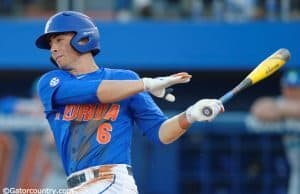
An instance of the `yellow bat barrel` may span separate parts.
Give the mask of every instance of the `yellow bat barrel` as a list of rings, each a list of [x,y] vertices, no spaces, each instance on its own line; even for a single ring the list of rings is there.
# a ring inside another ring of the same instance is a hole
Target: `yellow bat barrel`
[[[259,65],[246,77],[252,81],[252,84],[256,84],[255,83],[260,81],[260,80],[264,79],[272,74],[280,68],[290,59],[291,55],[288,49],[282,48],[275,52],[270,56],[259,64]]]

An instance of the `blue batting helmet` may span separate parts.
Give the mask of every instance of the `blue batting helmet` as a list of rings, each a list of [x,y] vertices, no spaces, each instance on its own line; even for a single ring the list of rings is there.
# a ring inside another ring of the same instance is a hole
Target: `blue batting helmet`
[[[300,69],[291,69],[284,72],[284,73],[281,79],[281,86],[286,87],[300,87]]]
[[[91,20],[91,18],[86,15],[79,12],[73,11],[64,11],[56,14],[49,18],[47,22],[45,27],[44,34],[37,38],[35,43],[38,48],[45,49],[50,49],[49,42],[49,35],[62,33],[69,32],[74,32],[75,34],[70,43],[73,48],[80,53],[84,53],[91,52],[94,56],[100,52],[99,33],[98,29],[95,24]],[[88,42],[84,44],[79,44],[79,42],[84,39],[88,39]]]

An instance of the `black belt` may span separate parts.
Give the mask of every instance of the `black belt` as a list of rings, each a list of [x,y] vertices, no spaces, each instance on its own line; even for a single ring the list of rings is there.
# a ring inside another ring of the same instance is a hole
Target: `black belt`
[[[72,188],[77,186],[84,182],[88,181],[87,180],[85,173],[83,171],[83,173],[76,175],[73,176],[68,179],[67,182],[68,188]],[[97,178],[101,176],[101,165],[99,168],[92,170],[93,174],[93,178]],[[131,167],[127,166],[126,167],[128,175],[132,176],[133,175]]]

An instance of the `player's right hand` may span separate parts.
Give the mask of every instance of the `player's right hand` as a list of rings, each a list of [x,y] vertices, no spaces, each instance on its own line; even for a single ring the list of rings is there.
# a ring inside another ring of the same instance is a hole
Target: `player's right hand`
[[[186,111],[186,117],[189,123],[192,123],[196,121],[211,121],[220,113],[224,112],[224,107],[221,101],[216,99],[203,99],[201,100],[200,100],[193,105],[189,107]],[[208,117],[204,112],[203,112],[204,108],[208,108],[213,111],[212,112]]]
[[[173,102],[175,101],[175,97],[172,93],[171,95],[172,90],[166,89],[169,87],[176,84],[184,83],[188,83],[190,80],[192,76],[189,74],[185,72],[181,72],[181,73],[174,74],[169,76],[153,78],[142,78],[144,85],[144,89],[149,92],[153,95],[157,97],[166,99],[168,101]]]

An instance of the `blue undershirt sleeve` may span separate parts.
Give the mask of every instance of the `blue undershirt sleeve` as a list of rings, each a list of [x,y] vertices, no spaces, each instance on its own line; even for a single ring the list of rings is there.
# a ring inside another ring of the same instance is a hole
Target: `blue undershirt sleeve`
[[[58,105],[73,104],[87,104],[99,103],[99,100],[97,96],[97,91],[98,87],[101,82],[101,80],[87,80],[89,81],[81,80],[71,80],[65,82],[59,86],[54,94],[53,98],[53,102]]]
[[[78,80],[73,78],[68,74],[64,73],[60,71],[53,71],[41,77],[38,84],[38,93],[44,107],[45,112],[49,112],[54,111],[55,107],[60,105],[75,104],[83,104],[98,103],[99,101],[97,97],[97,91],[98,87],[101,83],[101,80]]]

